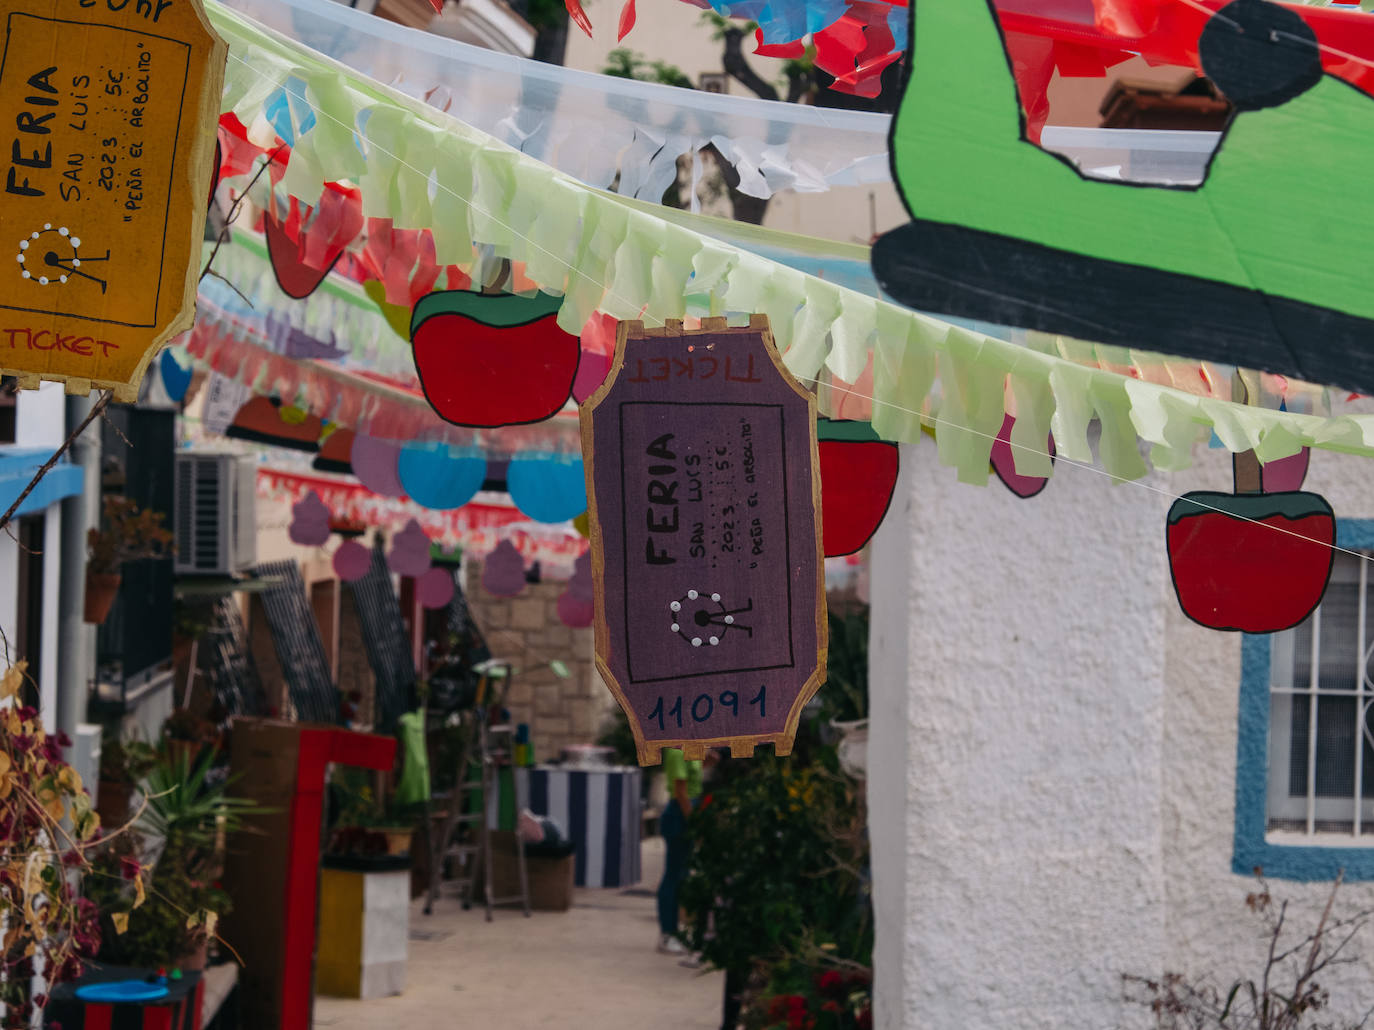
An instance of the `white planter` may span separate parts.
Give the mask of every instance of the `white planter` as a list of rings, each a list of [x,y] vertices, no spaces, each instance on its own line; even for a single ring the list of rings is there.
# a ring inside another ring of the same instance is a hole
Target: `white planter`
[[[865,779],[867,770],[867,753],[868,719],[846,722],[832,722],[832,726],[842,735],[837,747],[838,756],[843,771],[858,779]]]

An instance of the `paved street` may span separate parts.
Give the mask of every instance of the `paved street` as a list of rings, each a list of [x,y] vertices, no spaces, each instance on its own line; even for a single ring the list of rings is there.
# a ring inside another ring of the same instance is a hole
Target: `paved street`
[[[399,1030],[434,1027],[515,1030],[540,1030],[553,1027],[594,1030],[641,1030],[670,1025],[676,1030],[718,1030],[724,974],[684,969],[676,958],[655,951],[657,933],[653,893],[662,867],[662,839],[645,841],[643,882],[629,891],[577,889],[573,908],[565,913],[534,912],[528,920],[516,908],[498,909],[492,924],[485,923],[480,907],[464,913],[458,900],[444,899],[430,918],[423,915],[419,900],[412,907],[407,991],[399,997],[364,1002],[322,997],[316,1001],[315,1026],[332,1030]]]

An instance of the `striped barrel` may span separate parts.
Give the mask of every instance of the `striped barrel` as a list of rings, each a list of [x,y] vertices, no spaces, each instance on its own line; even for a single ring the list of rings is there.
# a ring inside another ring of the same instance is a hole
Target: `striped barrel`
[[[636,767],[619,767],[597,770],[583,770],[552,767],[538,767],[515,770],[512,804],[504,803],[511,787],[502,778],[502,804],[489,806],[488,822],[495,829],[506,823],[502,809],[516,811],[525,806],[536,814],[555,819],[575,844],[575,885],[583,887],[626,887],[640,882],[641,794],[641,770]]]

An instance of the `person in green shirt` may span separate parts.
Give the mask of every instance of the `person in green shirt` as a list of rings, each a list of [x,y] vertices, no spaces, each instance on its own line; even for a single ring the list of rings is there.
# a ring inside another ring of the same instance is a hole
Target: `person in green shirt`
[[[687,949],[677,937],[679,916],[678,889],[686,875],[689,852],[689,842],[686,832],[686,820],[702,794],[702,761],[687,761],[681,749],[665,748],[662,753],[669,798],[660,819],[661,832],[665,840],[666,852],[663,876],[657,892],[657,903],[660,931],[658,951],[671,954],[687,954]]]

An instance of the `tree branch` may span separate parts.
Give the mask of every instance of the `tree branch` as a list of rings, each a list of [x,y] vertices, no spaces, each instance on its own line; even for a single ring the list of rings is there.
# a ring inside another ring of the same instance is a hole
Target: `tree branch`
[[[112,398],[112,391],[106,391],[95,403],[81,424],[65,439],[61,445],[37,471],[23,490],[0,519],[0,530],[5,530],[9,525],[16,511],[41,480],[59,461],[72,444],[86,429],[95,418],[102,415]],[[229,228],[248,192],[269,167],[282,148],[278,147],[257,170],[245,189],[231,207],[211,254],[198,278],[203,280],[208,274],[224,280],[211,266],[220,248],[228,237]],[[230,287],[242,297],[242,293],[229,282]]]
[[[766,100],[779,101],[780,97],[774,86],[757,74],[748,63],[743,53],[744,31],[737,26],[729,26],[722,31],[725,47],[722,59],[724,71],[761,98]]]
[[[41,479],[57,464],[73,442],[79,437],[96,417],[100,416],[112,398],[112,391],[105,391],[93,406],[76,430],[64,440],[61,445],[38,470],[23,490],[0,519],[0,529],[7,527],[20,506],[33,490]]]

